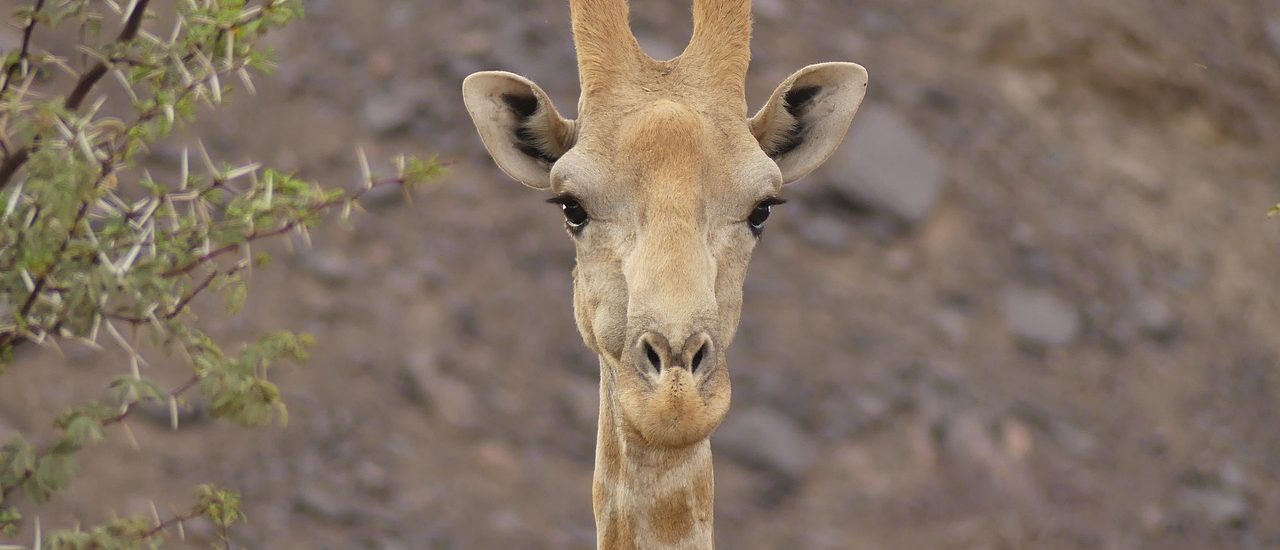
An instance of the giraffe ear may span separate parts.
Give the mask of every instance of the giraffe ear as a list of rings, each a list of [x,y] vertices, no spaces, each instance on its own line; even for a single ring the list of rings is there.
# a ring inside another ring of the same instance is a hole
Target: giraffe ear
[[[543,90],[531,81],[515,74],[496,71],[474,73],[463,81],[463,97],[465,105],[487,150],[500,168],[511,177],[529,187],[546,190],[550,185],[550,171],[555,162],[573,146],[576,136],[574,122],[563,118],[557,111]]]
[[[810,173],[828,159],[844,139],[851,122],[865,95],[868,78],[866,70],[855,63],[823,63],[805,67],[788,78],[779,86],[765,105],[750,121],[751,130],[765,152],[773,159],[780,169],[785,183],[790,183]]]

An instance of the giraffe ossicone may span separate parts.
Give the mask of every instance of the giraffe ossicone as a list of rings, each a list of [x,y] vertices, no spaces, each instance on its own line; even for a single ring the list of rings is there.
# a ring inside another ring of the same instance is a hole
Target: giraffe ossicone
[[[487,150],[501,169],[524,185],[552,193],[551,201],[560,205],[577,252],[573,297],[576,322],[585,344],[599,355],[601,384],[599,429],[592,496],[599,548],[712,548],[714,495],[709,437],[729,410],[730,382],[725,357],[738,327],[747,263],[783,187],[819,167],[841,143],[866,92],[867,71],[854,63],[824,63],[803,68],[784,81],[755,115],[748,116],[744,91],[751,33],[750,0],[693,0],[694,36],[680,57],[662,62],[643,53],[630,29],[627,0],[569,0],[581,90],[578,119],[562,118],[541,87],[507,71],[471,74],[463,84],[464,101]]]

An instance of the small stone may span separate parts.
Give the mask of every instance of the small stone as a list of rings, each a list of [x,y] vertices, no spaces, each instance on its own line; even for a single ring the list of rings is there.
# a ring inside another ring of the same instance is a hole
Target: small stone
[[[749,466],[772,471],[792,481],[800,479],[815,461],[817,456],[817,448],[810,438],[794,420],[772,409],[761,407],[731,412],[724,423],[713,435],[713,447]]]
[[[598,422],[599,400],[599,388],[597,384],[578,377],[573,377],[563,387],[562,399],[577,424],[582,428],[594,428]]]
[[[472,429],[477,425],[476,398],[470,387],[464,382],[439,371],[433,363],[415,361],[406,367],[405,373],[408,384],[408,390],[410,398],[429,407],[447,423],[459,429]]]
[[[1267,20],[1264,25],[1265,34],[1274,53],[1278,57],[1280,57],[1280,17],[1274,17]]]
[[[1152,503],[1148,503],[1140,508],[1139,513],[1139,517],[1140,523],[1146,531],[1152,533],[1161,531],[1166,527],[1169,521],[1168,515],[1162,507]]]
[[[845,152],[832,158],[824,174],[838,192],[851,201],[885,211],[911,225],[922,223],[933,210],[939,198],[944,180],[942,161],[919,134],[905,119],[889,108],[873,105],[864,105],[852,124]]]
[[[515,479],[519,478],[523,470],[521,462],[509,445],[497,440],[490,440],[479,444],[476,448],[476,457],[482,465],[488,467],[490,472],[506,479]]]
[[[330,283],[345,283],[362,275],[363,270],[361,265],[355,260],[344,255],[342,251],[334,250],[313,249],[301,255],[301,267]]]
[[[1077,338],[1080,328],[1080,314],[1072,305],[1048,292],[1022,288],[1012,288],[1005,291],[1002,297],[1002,310],[1009,327],[1018,338],[1034,344],[1048,346],[1062,346],[1070,344]]]
[[[384,536],[378,538],[374,544],[378,550],[408,550],[408,547],[393,538]]]
[[[387,473],[385,469],[377,463],[367,460],[362,460],[356,467],[354,471],[356,479],[364,489],[372,492],[381,493],[386,491],[390,485]]]
[[[753,13],[757,18],[764,20],[779,20],[788,16],[790,10],[786,3],[781,0],[756,0],[752,3]]]
[[[1019,461],[1025,461],[1034,448],[1034,436],[1026,424],[1016,419],[1011,418],[1003,420],[1001,428],[1003,446],[1006,454]]]
[[[906,275],[912,271],[914,261],[914,257],[910,250],[902,248],[895,248],[888,251],[885,255],[885,264],[894,274],[901,275]]]
[[[1148,296],[1141,299],[1134,305],[1134,314],[1139,324],[1145,332],[1153,338],[1162,339],[1168,338],[1174,331],[1176,323],[1176,318],[1174,313],[1167,302],[1157,297]]]
[[[1180,496],[1180,502],[1189,509],[1199,514],[1215,526],[1234,526],[1243,524],[1248,518],[1250,510],[1248,503],[1242,494],[1225,488],[1202,487],[1183,491]]]
[[[396,64],[394,56],[388,51],[379,49],[370,53],[367,60],[367,70],[374,76],[378,78],[385,78],[389,77],[395,72]]]
[[[938,311],[934,315],[934,320],[935,324],[942,332],[952,344],[961,344],[967,339],[969,332],[969,319],[967,315],[959,309],[951,307],[947,307]]]
[[[404,86],[400,86],[390,92],[375,94],[364,104],[362,115],[366,126],[373,132],[380,135],[390,135],[400,132],[409,128],[423,103],[419,93]]]
[[[797,225],[798,233],[804,240],[820,249],[831,251],[837,251],[842,250],[848,246],[850,232],[848,227],[843,223],[831,217],[818,215],[810,217]]]
[[[472,30],[463,33],[453,46],[463,55],[478,55],[490,50],[493,43],[488,33],[476,30]]]
[[[1077,457],[1090,457],[1097,448],[1097,439],[1091,434],[1063,421],[1053,421],[1050,427],[1050,435],[1057,443]]]
[[[330,492],[314,486],[307,485],[298,489],[294,499],[295,508],[300,512],[327,521],[342,524],[349,524],[355,522],[360,514],[350,505],[346,504],[350,499],[341,498]]]

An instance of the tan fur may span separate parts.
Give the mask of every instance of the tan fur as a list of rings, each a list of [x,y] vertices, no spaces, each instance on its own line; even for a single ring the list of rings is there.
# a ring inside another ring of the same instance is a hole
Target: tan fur
[[[570,0],[582,91],[577,121],[563,119],[538,86],[511,73],[479,72],[463,82],[464,99],[486,147],[503,170],[524,184],[576,200],[589,214],[589,223],[575,235],[574,316],[585,344],[600,355],[601,383],[599,427],[592,493],[599,548],[712,548],[714,489],[709,437],[728,412],[731,388],[725,356],[738,326],[746,268],[756,241],[746,224],[755,206],[824,161],[840,142],[865,92],[866,74],[857,64],[831,63],[806,67],[783,83],[757,115],[747,119],[744,93],[751,29],[749,0],[693,0],[694,37],[680,58],[656,62],[641,51],[630,30],[626,0]],[[801,105],[788,106],[788,93],[794,89],[813,92],[797,95]],[[652,367],[649,352],[660,358],[661,368]]]
[[[649,524],[658,542],[667,545],[672,545],[682,541],[693,529],[693,517],[691,511],[690,492],[686,489],[681,489],[659,498],[649,511]]]

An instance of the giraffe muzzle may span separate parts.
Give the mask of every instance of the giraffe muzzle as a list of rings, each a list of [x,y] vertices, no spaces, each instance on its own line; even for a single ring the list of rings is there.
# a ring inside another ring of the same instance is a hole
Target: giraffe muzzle
[[[655,377],[660,376],[664,371],[677,368],[686,370],[695,375],[705,372],[715,361],[716,347],[710,334],[705,331],[696,331],[687,337],[679,347],[672,346],[669,339],[660,332],[648,331],[641,334],[633,347],[635,365],[648,367],[648,374]]]

